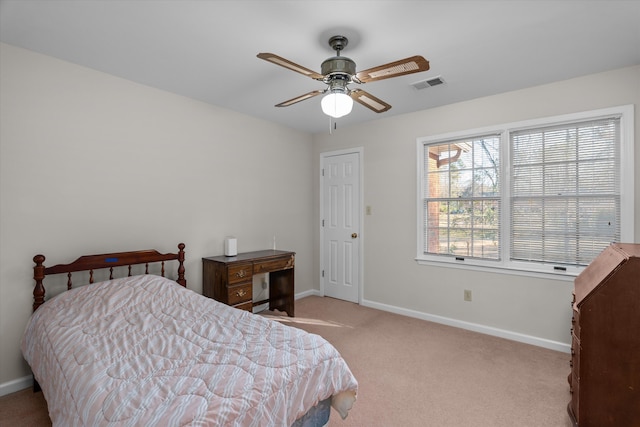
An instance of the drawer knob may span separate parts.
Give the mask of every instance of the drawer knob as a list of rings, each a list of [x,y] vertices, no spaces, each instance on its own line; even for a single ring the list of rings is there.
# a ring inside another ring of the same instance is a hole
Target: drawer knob
[[[241,297],[245,296],[247,293],[247,291],[243,289],[236,291],[236,296]]]
[[[237,272],[236,275],[238,278],[242,278],[246,276],[246,272],[243,270],[241,270]]]

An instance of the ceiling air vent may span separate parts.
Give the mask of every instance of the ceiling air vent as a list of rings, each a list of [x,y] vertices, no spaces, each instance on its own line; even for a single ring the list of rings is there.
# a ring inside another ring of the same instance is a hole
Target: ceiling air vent
[[[426,80],[420,81],[412,84],[412,85],[415,89],[420,90],[435,86],[442,84],[446,83],[445,82],[440,76]]]

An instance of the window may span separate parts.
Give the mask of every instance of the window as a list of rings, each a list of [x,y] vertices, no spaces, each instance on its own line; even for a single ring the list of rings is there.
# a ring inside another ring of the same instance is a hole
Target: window
[[[424,210],[426,214],[425,233],[425,253],[438,255],[442,254],[460,257],[472,257],[497,260],[500,256],[499,244],[500,236],[499,222],[500,210],[499,157],[500,135],[485,135],[473,138],[456,140],[427,146],[424,158],[426,175]]]
[[[611,242],[633,242],[633,105],[553,118],[504,125],[494,128],[418,139],[418,261],[455,264],[476,268],[491,267],[522,271],[576,275]]]

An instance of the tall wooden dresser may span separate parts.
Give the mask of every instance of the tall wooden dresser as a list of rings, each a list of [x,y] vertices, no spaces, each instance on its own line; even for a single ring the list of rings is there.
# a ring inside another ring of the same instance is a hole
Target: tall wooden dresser
[[[640,427],[640,244],[612,244],[597,257],[575,280],[572,327],[572,347],[571,372],[568,379],[572,396],[567,410],[574,426],[585,427]]]

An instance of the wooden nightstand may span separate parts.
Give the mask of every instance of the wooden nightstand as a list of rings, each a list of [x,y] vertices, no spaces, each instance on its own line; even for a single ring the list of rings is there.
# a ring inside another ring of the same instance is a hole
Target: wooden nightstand
[[[295,253],[287,251],[269,250],[264,250],[237,254],[233,257],[221,256],[202,258],[203,264],[203,294],[233,307],[251,312],[254,306],[260,305],[268,302],[270,310],[278,310],[286,312],[290,317],[294,317],[294,275]],[[261,301],[253,301],[252,289],[253,285],[253,274],[269,273],[269,298]]]

